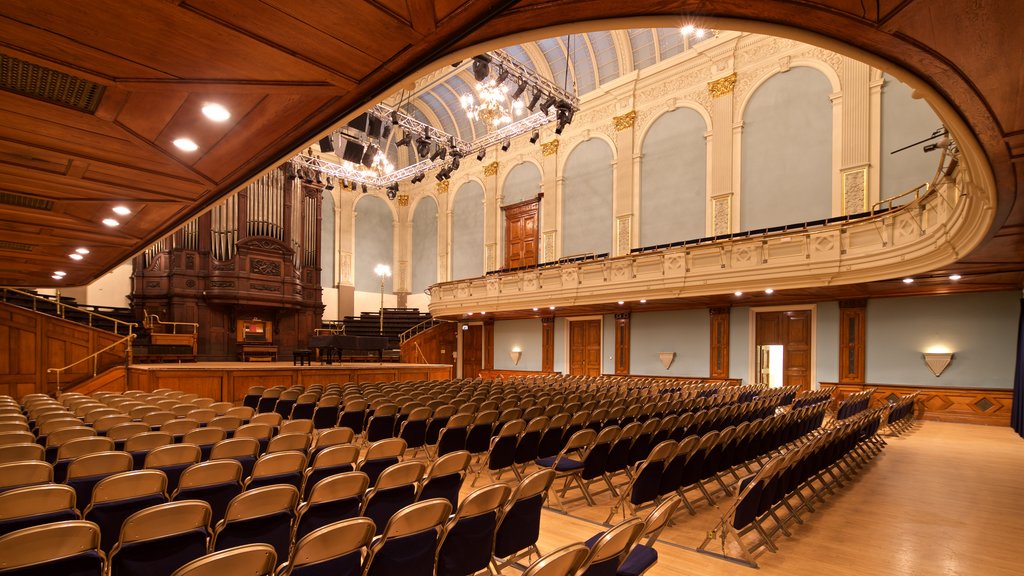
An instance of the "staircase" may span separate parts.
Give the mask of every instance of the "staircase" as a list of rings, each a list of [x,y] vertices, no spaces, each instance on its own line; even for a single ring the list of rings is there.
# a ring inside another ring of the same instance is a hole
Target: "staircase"
[[[382,335],[388,337],[388,350],[392,351],[391,358],[397,359],[397,354],[392,352],[400,348],[400,335],[411,328],[432,318],[429,313],[420,312],[418,308],[383,308],[383,335],[381,331],[381,317],[379,312],[363,312],[358,316],[346,316],[343,320],[333,321],[324,321],[321,328],[341,331],[349,335],[376,336]]]

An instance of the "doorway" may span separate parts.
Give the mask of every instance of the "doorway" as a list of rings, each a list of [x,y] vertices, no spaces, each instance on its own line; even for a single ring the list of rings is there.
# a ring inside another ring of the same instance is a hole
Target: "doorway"
[[[526,201],[502,207],[505,217],[505,256],[504,267],[509,268],[536,265],[538,261],[540,196]]]
[[[753,381],[758,384],[764,384],[775,387],[788,386],[799,386],[801,390],[811,390],[813,381],[813,308],[784,310],[754,310],[754,328]]]
[[[480,324],[464,324],[461,331],[462,339],[461,358],[462,378],[475,378],[479,376],[483,366],[483,326]]]
[[[602,371],[601,344],[602,331],[600,318],[591,320],[585,320],[569,321],[569,375],[601,376]]]

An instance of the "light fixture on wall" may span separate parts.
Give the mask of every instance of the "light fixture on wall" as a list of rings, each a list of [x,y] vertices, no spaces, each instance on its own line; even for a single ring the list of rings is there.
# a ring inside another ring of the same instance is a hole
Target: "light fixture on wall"
[[[944,347],[931,347],[922,354],[925,364],[934,375],[938,377],[948,368],[953,358],[953,352]]]
[[[522,349],[518,346],[514,346],[510,352],[510,357],[514,364],[514,365],[518,365],[522,355]]]
[[[668,370],[673,362],[675,357],[675,352],[659,352],[658,355],[661,362],[666,370]]]

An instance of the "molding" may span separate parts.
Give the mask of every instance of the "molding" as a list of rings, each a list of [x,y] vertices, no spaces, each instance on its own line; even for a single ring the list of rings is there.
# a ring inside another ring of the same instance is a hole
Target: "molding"
[[[709,93],[713,98],[716,98],[727,95],[732,93],[737,81],[737,74],[734,72],[726,76],[709,82],[706,85]]]
[[[867,211],[868,207],[869,192],[868,185],[868,166],[842,171],[842,203],[844,214],[855,214]]]
[[[404,194],[397,196],[397,201],[398,205],[402,207],[406,207],[409,205],[410,199],[409,195]]]
[[[493,176],[497,174],[500,165],[498,161],[495,161],[485,166],[484,167],[483,172],[484,176]]]
[[[613,126],[616,131],[621,131],[633,127],[637,116],[636,110],[633,110],[621,115],[613,117]]]
[[[444,194],[449,192],[449,188],[450,180],[445,180],[436,183],[436,194]]]
[[[554,140],[547,142],[541,144],[541,148],[543,156],[550,156],[554,155],[558,152],[559,146],[559,140],[555,138]]]

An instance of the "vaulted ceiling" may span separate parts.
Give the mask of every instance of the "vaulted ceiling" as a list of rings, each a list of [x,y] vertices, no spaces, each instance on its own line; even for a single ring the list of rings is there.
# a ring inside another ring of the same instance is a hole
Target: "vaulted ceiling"
[[[607,2],[596,0],[384,0],[357,2],[258,0],[137,0],[46,1],[6,0],[0,6],[0,280],[0,286],[83,285],[104,273],[323,134],[333,125],[426,70],[499,46],[520,45],[530,64],[564,74],[565,33],[577,33],[569,78],[580,88],[596,85],[676,50],[656,28],[672,29],[691,21],[706,27],[774,33],[813,42],[807,32],[838,41],[879,67],[900,67],[923,79],[956,109],[992,166],[997,190],[996,223],[985,243],[962,259],[960,269],[969,273],[1019,270],[1024,256],[1024,203],[1017,201],[1024,172],[1024,44],[1016,25],[1024,19],[1024,4],[1013,0],[878,0],[658,1]],[[225,123],[208,122],[199,111],[208,102],[222,103],[232,114]],[[171,143],[182,136],[194,140],[199,150],[184,153]],[[77,263],[68,257],[79,246],[90,252]],[[133,210],[128,217],[112,215],[115,204]],[[64,282],[49,279],[56,269],[68,272]],[[111,216],[121,222],[115,229],[100,223]]]

